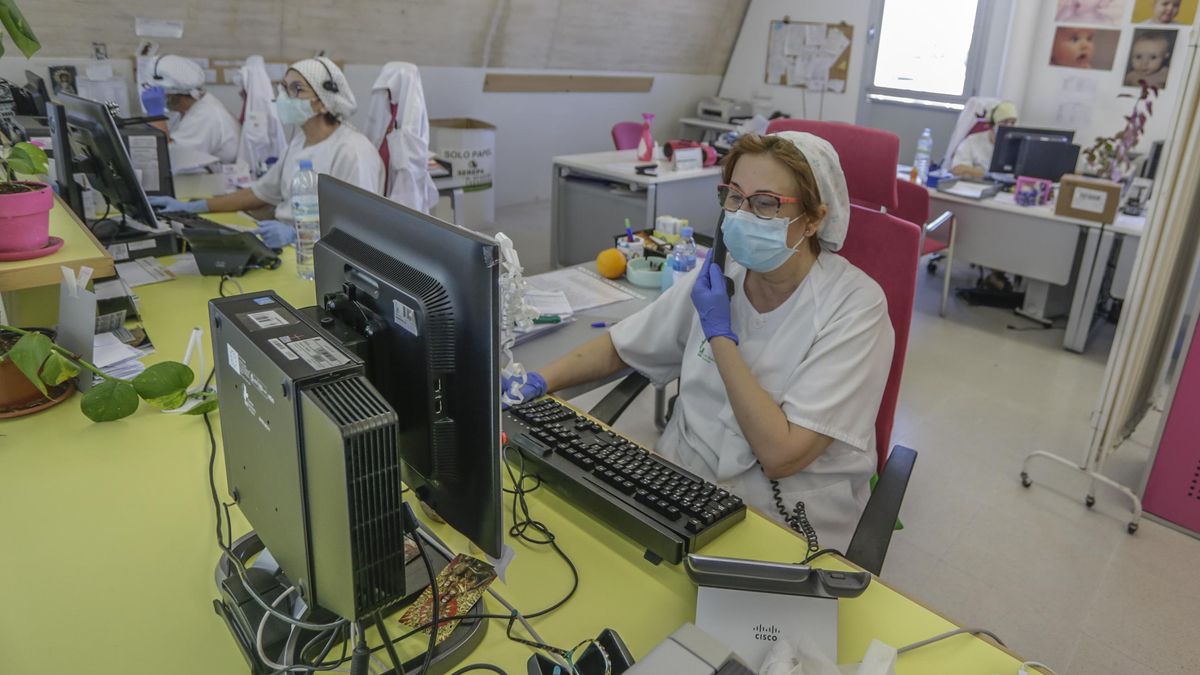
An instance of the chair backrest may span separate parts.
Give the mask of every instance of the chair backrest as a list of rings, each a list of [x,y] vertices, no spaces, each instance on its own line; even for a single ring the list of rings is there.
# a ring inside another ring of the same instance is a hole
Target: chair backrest
[[[640,140],[643,126],[642,123],[634,122],[619,122],[612,127],[611,133],[613,142],[616,150],[620,150],[637,149]]]
[[[901,219],[922,227],[929,222],[930,206],[929,192],[925,187],[904,179],[897,179],[897,191],[898,203],[896,208],[890,213]]]
[[[852,204],[847,237],[839,253],[877,282],[884,292],[895,337],[893,359],[875,423],[878,467],[882,470],[887,457],[903,371],[914,304],[921,232],[920,226],[886,213]]]
[[[852,201],[893,210],[897,204],[896,183],[896,169],[899,158],[899,136],[887,131],[837,122],[790,119],[775,119],[768,124],[767,132],[792,131],[808,132],[827,140],[837,152],[846,178],[848,190]]]

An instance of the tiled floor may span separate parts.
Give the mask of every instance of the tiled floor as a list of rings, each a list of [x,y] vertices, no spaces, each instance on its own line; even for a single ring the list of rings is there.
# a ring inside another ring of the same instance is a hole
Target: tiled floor
[[[1126,504],[1121,496],[1101,491],[1094,511],[1083,507],[1084,484],[1070,470],[1047,463],[1033,466],[1034,487],[1024,490],[1017,479],[1023,457],[1038,449],[1078,458],[1090,440],[1089,416],[1096,402],[1113,333],[1111,325],[1100,328],[1083,356],[1061,350],[1062,330],[1025,330],[1031,323],[1003,310],[970,307],[953,299],[946,319],[937,316],[941,279],[922,272],[893,440],[920,452],[901,514],[907,528],[895,535],[883,575],[886,580],[957,622],[992,629],[1018,653],[1071,675],[1159,673],[1200,673],[1200,573],[1200,541],[1146,520],[1134,537],[1125,534]],[[548,267],[549,203],[542,202],[499,209],[496,229],[512,236],[529,274]],[[1110,474],[1135,486],[1157,429],[1158,415],[1153,413],[1110,464]],[[655,439],[648,392],[622,416],[619,429],[649,443]],[[959,286],[972,281],[970,269],[955,269]]]

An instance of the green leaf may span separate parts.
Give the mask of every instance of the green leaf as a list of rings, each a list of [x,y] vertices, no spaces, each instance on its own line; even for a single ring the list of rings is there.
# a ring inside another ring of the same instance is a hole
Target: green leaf
[[[52,342],[46,335],[36,332],[30,332],[20,338],[16,344],[10,349],[7,355],[25,376],[43,395],[47,395],[47,391],[39,375],[42,365],[46,361],[52,350]]]
[[[133,386],[126,382],[115,380],[105,380],[88,391],[81,401],[81,411],[90,419],[95,422],[107,422],[127,417],[137,410],[138,404],[138,395]]]
[[[194,374],[189,367],[177,362],[168,361],[153,365],[133,379],[133,385],[137,394],[154,407],[164,410],[178,408],[187,398],[187,389],[194,379]]]
[[[46,153],[40,147],[27,142],[22,142],[14,145],[8,153],[7,162],[12,171],[22,175],[35,176],[45,175],[48,171],[48,159]]]
[[[211,398],[197,405],[183,414],[190,415],[200,415],[217,410],[218,406],[218,400],[215,398]]]
[[[0,22],[7,31],[20,51],[28,58],[40,50],[41,45],[33,31],[21,12],[17,7],[14,0],[0,0]]]
[[[56,386],[79,374],[79,368],[73,363],[58,353],[52,351],[41,368],[40,378],[47,386]]]

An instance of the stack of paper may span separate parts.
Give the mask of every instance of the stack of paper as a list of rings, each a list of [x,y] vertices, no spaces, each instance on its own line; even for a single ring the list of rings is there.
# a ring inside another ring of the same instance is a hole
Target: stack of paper
[[[146,369],[140,358],[146,355],[144,352],[121,341],[117,334],[113,332],[96,334],[94,339],[93,364],[110,376],[125,379],[131,379]]]
[[[528,277],[527,282],[531,293],[560,293],[566,296],[570,309],[574,312],[580,312],[629,299],[642,297],[600,277],[594,273],[578,267],[571,267]]]
[[[175,274],[165,268],[157,259],[148,257],[114,265],[117,273],[127,286],[131,288],[175,279]]]
[[[564,318],[573,315],[572,308],[565,293],[560,290],[549,291],[532,289],[525,293],[525,301],[542,315],[556,315]]]

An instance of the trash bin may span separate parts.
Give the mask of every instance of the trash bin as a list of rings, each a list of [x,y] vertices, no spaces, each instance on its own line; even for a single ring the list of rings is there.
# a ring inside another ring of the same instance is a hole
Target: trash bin
[[[494,192],[493,181],[495,158],[495,126],[483,121],[469,118],[447,118],[430,120],[430,149],[449,164],[452,177],[465,181],[463,200],[463,221],[466,226],[474,228],[486,223],[494,222]]]

